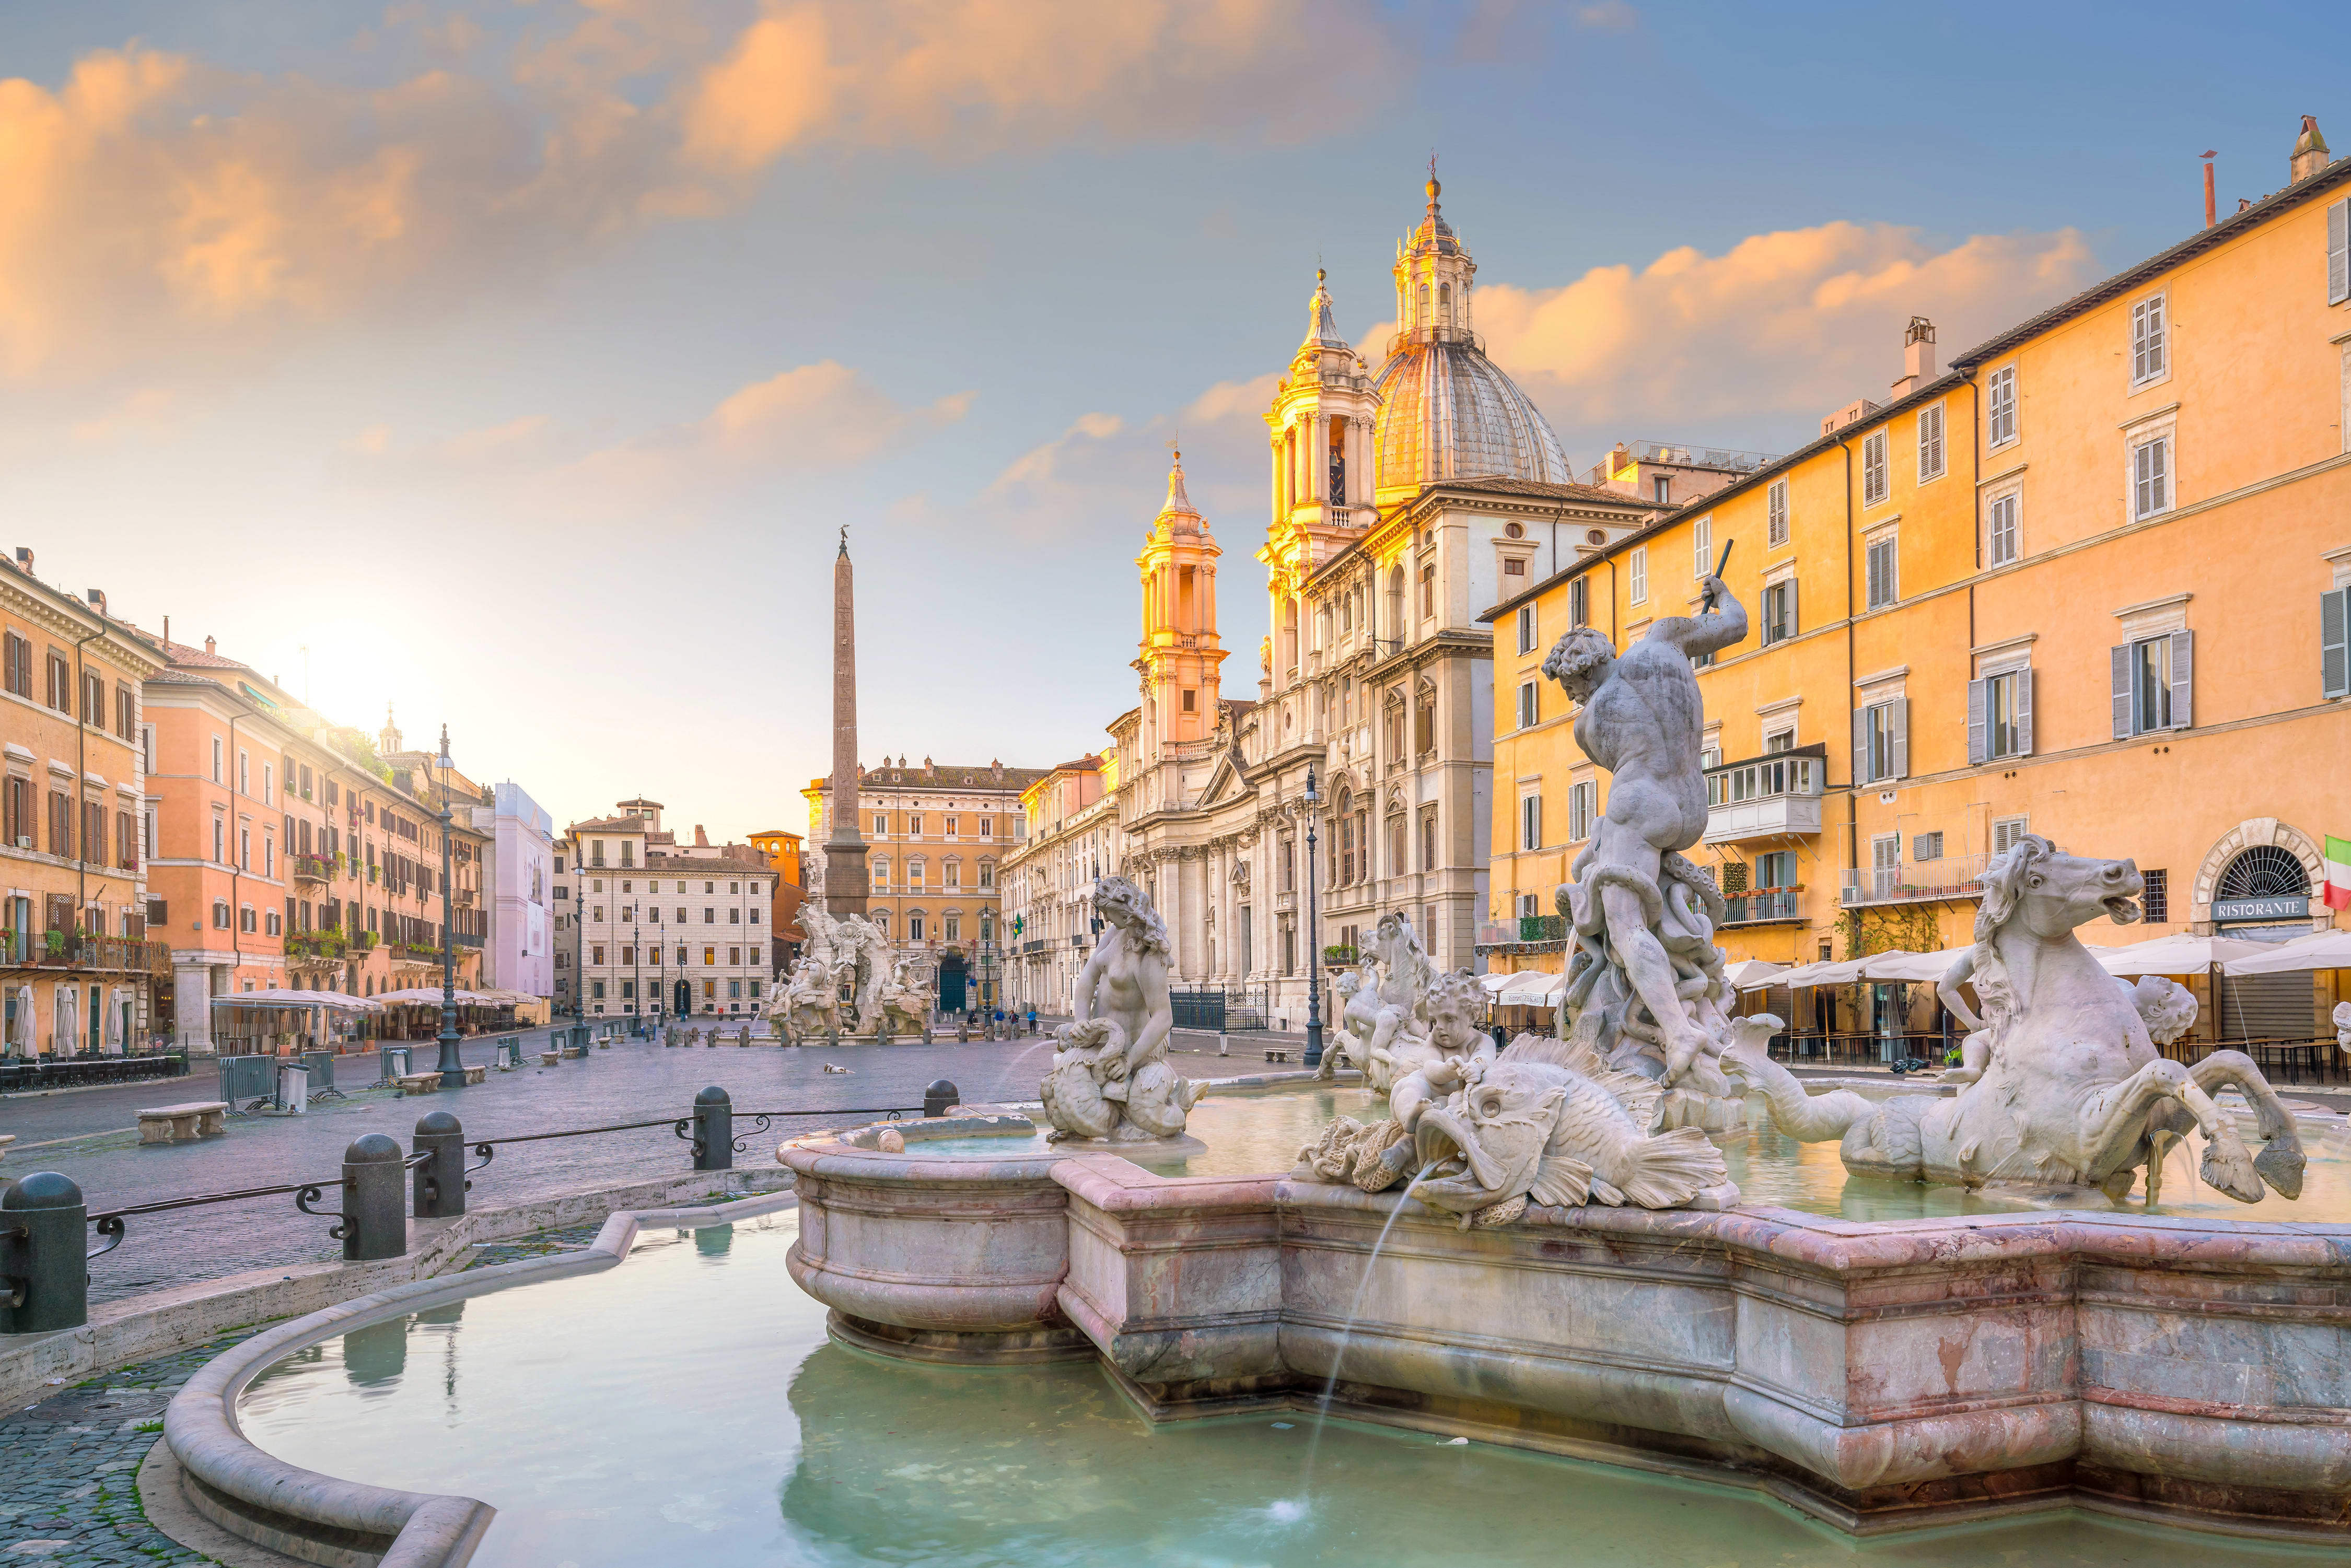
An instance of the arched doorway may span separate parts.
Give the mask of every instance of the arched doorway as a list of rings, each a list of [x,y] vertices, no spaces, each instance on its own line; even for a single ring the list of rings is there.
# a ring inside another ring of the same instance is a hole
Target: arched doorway
[[[2221,936],[2273,940],[2308,931],[2312,879],[2302,859],[2288,848],[2272,843],[2250,845],[2231,857],[2216,881],[2211,905],[2216,929]],[[2302,1040],[2318,1029],[2308,973],[2287,973],[2231,977],[2215,973],[2219,1037],[2225,1040]]]
[[[674,982],[673,996],[673,1011],[674,1015],[684,1016],[691,1013],[691,998],[689,982],[681,978]]]
[[[967,1008],[967,964],[962,953],[950,951],[942,955],[938,966],[937,1005],[942,1011],[958,1011]]]

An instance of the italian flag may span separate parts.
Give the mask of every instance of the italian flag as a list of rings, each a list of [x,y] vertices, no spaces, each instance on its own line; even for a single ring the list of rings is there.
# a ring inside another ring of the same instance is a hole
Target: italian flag
[[[2326,874],[2324,899],[2328,909],[2341,910],[2351,906],[2351,841],[2328,836],[2325,841]]]

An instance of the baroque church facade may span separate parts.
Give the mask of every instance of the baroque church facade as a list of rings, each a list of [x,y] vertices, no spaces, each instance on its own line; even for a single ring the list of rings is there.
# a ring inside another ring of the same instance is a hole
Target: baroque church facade
[[[1179,453],[1137,566],[1142,593],[1138,705],[1113,722],[1123,873],[1145,887],[1169,925],[1178,985],[1262,995],[1278,1024],[1302,1028],[1310,964],[1307,783],[1312,771],[1322,947],[1350,948],[1389,909],[1408,914],[1440,967],[1469,967],[1487,898],[1496,700],[1486,610],[1640,526],[1655,508],[1619,491],[1576,484],[1558,439],[1531,400],[1486,355],[1473,326],[1473,260],[1440,212],[1434,177],[1423,221],[1396,248],[1396,334],[1376,371],[1344,340],[1319,272],[1307,329],[1268,409],[1271,513],[1255,559],[1264,567],[1268,617],[1253,695],[1225,695],[1217,587],[1221,550],[1209,522],[1187,500]]]

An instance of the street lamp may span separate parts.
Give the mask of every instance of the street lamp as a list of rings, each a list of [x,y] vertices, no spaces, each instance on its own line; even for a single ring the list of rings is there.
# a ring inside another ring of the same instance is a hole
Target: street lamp
[[[442,880],[442,962],[444,978],[441,1027],[437,1039],[440,1087],[461,1088],[466,1083],[455,1018],[454,953],[451,916],[453,904],[451,826],[454,819],[449,805],[446,770],[452,770],[445,724],[442,733],[442,749],[434,766],[443,771],[440,809],[437,814],[443,853]]]
[[[1323,1053],[1322,1022],[1320,1009],[1319,976],[1322,959],[1319,940],[1319,907],[1315,865],[1315,812],[1320,801],[1314,768],[1310,762],[1306,777],[1303,800],[1307,809],[1306,864],[1309,896],[1308,946],[1309,956],[1309,1008],[1303,1065],[1319,1068]]]

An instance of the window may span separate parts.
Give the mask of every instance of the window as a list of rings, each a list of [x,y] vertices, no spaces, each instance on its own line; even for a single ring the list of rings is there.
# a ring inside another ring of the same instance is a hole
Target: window
[[[1762,643],[1766,646],[1794,637],[1797,630],[1797,587],[1795,580],[1792,577],[1767,585],[1763,590],[1761,605]]]
[[[87,669],[83,672],[80,717],[83,722],[101,728],[105,727],[106,705],[106,689],[103,677],[97,673]]]
[[[1505,576],[1524,576],[1526,564],[1524,558],[1511,557],[1505,559],[1503,563],[1503,572]]]
[[[262,799],[265,804],[275,804],[274,792],[275,764],[265,763],[263,767],[263,784]]]
[[[911,890],[919,891],[925,886],[926,873],[926,862],[921,858],[917,857],[909,860],[906,866],[906,885]]]
[[[1579,576],[1568,585],[1569,617],[1571,626],[1580,627],[1589,622],[1589,580]]]
[[[1647,599],[1646,546],[1640,546],[1632,550],[1629,557],[1629,600],[1632,604],[1638,605],[1646,603]]]
[[[212,906],[212,923],[214,929],[227,930],[230,925],[229,907],[225,900],[215,900]]]
[[[1525,728],[1535,725],[1539,718],[1539,682],[1530,680],[1520,684],[1518,689],[1517,718],[1519,727]]]
[[[993,817],[988,815],[982,815],[977,820],[977,835],[982,838],[989,838],[993,836]]]
[[[32,695],[32,645],[27,639],[11,632],[5,634],[5,686],[7,691],[29,699]]]
[[[1516,650],[1520,655],[1533,652],[1537,645],[1537,626],[1535,607],[1531,604],[1519,607],[1516,615]]]
[[[2131,313],[2132,389],[2136,389],[2166,378],[2168,370],[2166,296],[2159,294],[2134,305]]]
[[[1692,526],[1693,579],[1702,579],[1713,570],[1714,563],[1712,549],[1711,516],[1698,518]]]
[[[1395,813],[1388,818],[1387,832],[1388,875],[1403,875],[1411,870],[1407,859],[1405,818],[1400,813]]]
[[[1526,852],[1541,848],[1541,800],[1539,795],[1522,797],[1520,803],[1520,848]]]
[[[1779,851],[1760,854],[1755,858],[1752,885],[1758,889],[1791,888],[1798,885],[1796,855],[1794,851]]]
[[[1893,894],[1901,881],[1901,836],[1896,834],[1874,836],[1871,841],[1874,892],[1880,898]]]
[[[2137,444],[2131,450],[2132,515],[2135,519],[2145,519],[2170,510],[2172,504],[2172,437],[2167,434]]]
[[[240,905],[238,929],[244,934],[255,934],[256,929],[256,911],[252,905]]]
[[[71,665],[61,653],[51,651],[47,658],[47,702],[51,708],[71,715],[74,698]]]
[[[283,928],[281,925],[281,917],[278,912],[272,910],[266,915],[264,935],[276,936],[283,936]]]
[[[1653,476],[1653,498],[1656,505],[1664,506],[1670,504],[1670,481],[1668,476]]]
[[[236,792],[248,798],[252,795],[250,759],[249,752],[240,749],[237,756]]]
[[[1568,794],[1568,838],[1571,842],[1580,842],[1591,837],[1595,815],[1596,782],[1584,781],[1572,785]]]
[[[2032,674],[2029,667],[1994,673],[1969,684],[1969,752],[1971,764],[2032,755]]]
[[[1768,544],[1771,547],[1784,546],[1789,542],[1788,481],[1782,479],[1771,484],[1767,490]]]
[[[923,814],[918,811],[908,812],[906,832],[909,837],[919,837],[924,833]]]
[[[2322,696],[2331,698],[2351,695],[2351,587],[2336,588],[2320,596]]]
[[[1421,818],[1421,871],[1427,872],[1438,870],[1438,818],[1432,810]]]
[[[922,912],[913,912],[908,915],[907,926],[907,934],[909,941],[919,942],[925,940],[925,916]]]
[[[2116,645],[2111,652],[2114,738],[2192,727],[2192,632],[2182,630]]]
[[[1918,413],[1917,424],[1917,479],[1922,484],[1942,476],[1945,471],[1945,405],[1939,402],[1922,409]]]
[[[1906,777],[1907,772],[1907,698],[1896,698],[1863,707],[1854,714],[1854,760],[1856,783],[1869,783]]]
[[[889,831],[888,825],[888,816],[886,812],[878,812],[874,815],[872,831],[876,837],[886,837]]]
[[[1898,538],[1890,533],[1869,542],[1866,547],[1866,608],[1873,611],[1893,605],[1898,599]]]
[[[1884,504],[1888,497],[1887,431],[1881,429],[1865,438],[1863,445],[1863,503],[1865,507]]]
[[[1196,712],[1196,691],[1187,688],[1181,691],[1181,711],[1186,713]]]
[[[2018,435],[2016,396],[2016,367],[2009,364],[1993,372],[1986,382],[1988,444],[1995,448],[2014,442]]]
[[[600,1001],[605,998],[606,993],[606,982],[601,979],[597,979],[590,982],[590,994],[592,998]]]
[[[705,906],[705,924],[715,924],[715,906]]]
[[[947,815],[945,820],[945,834],[951,838],[957,837],[959,831],[959,818],[954,815]],[[730,892],[735,890],[730,883]]]
[[[996,885],[996,865],[994,862],[982,860],[978,865],[978,886],[982,889],[993,889]],[[754,911],[755,918],[758,912]]]
[[[2020,558],[2019,497],[2014,491],[1993,497],[1989,504],[1986,519],[1985,562],[1988,567],[2011,564]]]
[[[1792,750],[1795,743],[1793,729],[1782,729],[1766,734],[1764,744],[1765,755],[1778,755]]]
[[[2144,922],[2149,924],[2168,924],[2168,873],[2165,869],[2142,870],[2143,890],[2141,900]]]
[[[1423,566],[1420,575],[1420,613],[1423,618],[1432,618],[1436,614],[1434,597],[1437,571],[1434,563]]]
[[[715,967],[716,962],[716,947],[705,946],[703,949],[703,964],[706,967]]]
[[[1992,825],[1992,852],[1996,854],[2004,853],[2029,832],[2029,817],[2015,817],[1995,821]]]

